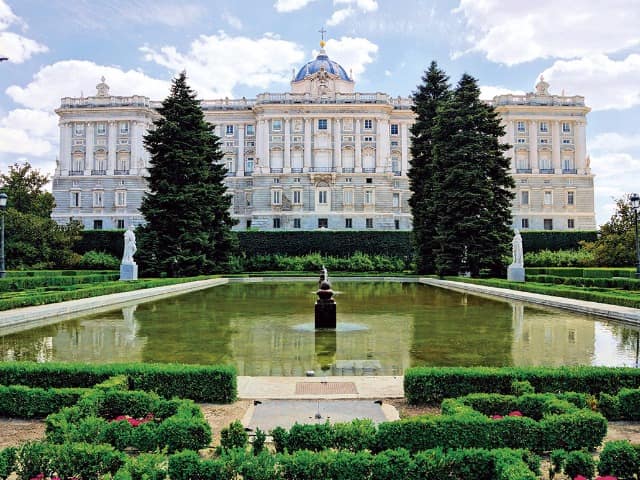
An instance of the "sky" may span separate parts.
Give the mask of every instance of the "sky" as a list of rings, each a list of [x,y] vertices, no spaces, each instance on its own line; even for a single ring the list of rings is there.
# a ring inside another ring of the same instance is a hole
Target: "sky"
[[[91,96],[103,75],[113,95],[144,95],[159,101],[167,96],[171,78],[185,69],[190,83],[202,99],[253,97],[262,92],[288,92],[292,73],[318,53],[321,28],[326,30],[327,54],[353,74],[358,92],[384,92],[396,96],[411,96],[432,59],[437,61],[455,84],[464,72],[478,78],[484,99],[500,93],[531,92],[541,74],[550,84],[551,94],[583,95],[588,106],[587,147],[595,180],[597,223],[605,223],[614,212],[615,199],[640,188],[640,0],[583,0],[559,4],[553,0],[518,2],[504,0],[252,0],[0,0],[0,57],[10,57],[0,64],[0,171],[6,172],[10,164],[27,161],[44,173],[53,174],[58,150],[57,108],[62,97]]]

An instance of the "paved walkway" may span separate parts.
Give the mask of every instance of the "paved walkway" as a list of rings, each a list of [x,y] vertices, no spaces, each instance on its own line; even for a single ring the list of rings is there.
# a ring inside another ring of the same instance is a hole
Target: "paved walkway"
[[[506,289],[474,284],[429,278],[420,278],[419,282],[425,284],[459,291],[505,298],[574,311],[583,314],[601,316],[635,325],[640,325],[640,309],[581,300]]]
[[[238,395],[240,399],[360,399],[404,398],[403,376],[348,376],[326,377],[260,377],[238,376]]]

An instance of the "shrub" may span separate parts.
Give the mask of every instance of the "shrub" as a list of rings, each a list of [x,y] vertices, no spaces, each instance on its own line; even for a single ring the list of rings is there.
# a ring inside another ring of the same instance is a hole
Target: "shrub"
[[[167,447],[170,453],[185,449],[197,450],[205,447],[209,445],[211,441],[211,430],[209,424],[201,419],[192,418],[179,415],[176,415],[168,418],[160,424],[157,430],[157,435]]]
[[[248,435],[240,421],[236,420],[227,427],[222,429],[221,434],[221,446],[226,449],[241,448],[245,448],[248,440]]]
[[[546,249],[537,251],[526,251],[524,258],[524,264],[528,267],[582,267],[595,266],[595,258],[593,253],[583,250],[561,250],[553,251]]]
[[[564,470],[567,476],[572,479],[579,475],[581,475],[588,479],[592,479],[595,474],[595,462],[589,452],[582,450],[576,450],[568,453],[565,461]]]
[[[549,476],[552,480],[555,475],[560,473],[563,471],[567,455],[567,452],[563,449],[556,449],[550,452],[550,461]]]
[[[640,459],[634,447],[626,440],[614,441],[606,442],[600,456],[598,467],[598,471],[600,475],[612,475],[617,477],[622,480],[627,479],[633,479],[635,474],[640,470]]]
[[[100,251],[91,250],[83,254],[79,262],[79,267],[86,269],[108,269],[117,270],[121,264],[118,258],[111,254]]]
[[[126,471],[130,480],[164,480],[167,475],[167,467],[166,456],[162,454],[142,453],[136,456],[130,456],[126,458],[126,463],[117,473]]]
[[[36,418],[43,418],[53,412],[59,411],[63,407],[74,405],[79,399],[86,389],[73,388],[48,389],[27,387],[18,385],[10,386],[6,386],[0,385],[0,415],[9,417],[29,419]]]
[[[374,456],[372,460],[372,473],[371,480],[405,480],[413,476],[414,462],[408,450],[400,448],[395,450],[389,450],[383,451]]]
[[[13,447],[8,447],[0,451],[0,479],[6,479],[13,471],[15,466],[17,449]]]
[[[517,396],[527,394],[531,394],[535,392],[535,390],[531,383],[525,380],[521,381],[516,380],[512,382],[512,393]]]
[[[259,455],[263,451],[266,439],[266,433],[261,430],[260,428],[256,428],[255,435],[252,445],[253,455]]]

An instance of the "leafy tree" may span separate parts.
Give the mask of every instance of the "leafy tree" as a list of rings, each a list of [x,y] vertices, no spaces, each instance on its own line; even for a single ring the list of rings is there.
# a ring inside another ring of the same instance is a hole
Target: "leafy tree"
[[[10,167],[7,174],[0,174],[0,182],[2,185],[2,191],[7,194],[10,200],[10,206],[19,212],[36,215],[45,218],[50,217],[55,204],[53,194],[42,189],[49,181],[49,177],[32,168],[28,162],[21,164],[16,163]]]
[[[594,254],[595,262],[598,266],[607,266],[611,267],[620,266],[633,266],[636,262],[635,237],[635,223],[634,212],[629,199],[629,194],[616,200],[616,210],[608,222],[601,226],[599,238],[594,242],[581,242],[583,249]]]
[[[499,138],[505,134],[495,109],[481,100],[476,78],[464,73],[450,97],[441,102],[437,109],[432,130],[433,140],[431,153],[433,160],[433,173],[431,181],[434,185],[431,202],[435,217],[434,256],[436,272],[441,275],[456,274],[462,270],[468,270],[474,277],[482,269],[488,269],[497,276],[503,268],[502,256],[508,252],[508,245],[511,238],[511,202],[513,195],[514,182],[508,171],[510,160],[503,155],[509,145],[500,143]]]
[[[53,195],[42,188],[50,181],[47,175],[42,174],[28,163],[21,164],[17,163],[9,167],[8,173],[0,175],[0,190],[9,196],[5,216],[5,251],[7,268],[43,268],[75,266],[80,257],[71,251],[82,227],[76,221],[64,226],[56,224],[50,217],[55,204]]]
[[[436,62],[432,61],[429,68],[424,74],[422,78],[423,83],[419,85],[413,95],[413,105],[412,109],[417,115],[415,123],[411,128],[412,138],[411,152],[412,156],[411,167],[408,173],[412,195],[409,201],[413,216],[413,238],[416,249],[417,268],[419,273],[433,273],[435,267],[433,255],[436,219],[438,214],[434,207],[434,186],[433,182],[434,168],[432,151],[434,122],[437,108],[450,94],[448,81],[449,77],[438,67]]]
[[[170,276],[182,276],[211,273],[224,270],[234,245],[234,238],[230,230],[234,223],[229,212],[231,200],[223,183],[226,168],[218,162],[222,159],[219,140],[213,133],[213,127],[205,121],[204,115],[194,92],[187,84],[186,73],[182,72],[173,82],[170,94],[163,102],[159,112],[162,117],[154,122],[155,129],[145,136],[144,143],[151,155],[148,182],[149,189],[143,199],[140,209],[147,223],[138,230],[138,253],[136,257],[146,275],[165,273]]]

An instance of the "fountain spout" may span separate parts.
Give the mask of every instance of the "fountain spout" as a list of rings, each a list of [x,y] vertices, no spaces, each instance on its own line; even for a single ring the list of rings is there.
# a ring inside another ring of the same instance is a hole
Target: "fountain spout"
[[[324,279],[324,281],[329,281],[328,272],[324,265],[323,264],[322,268]]]

